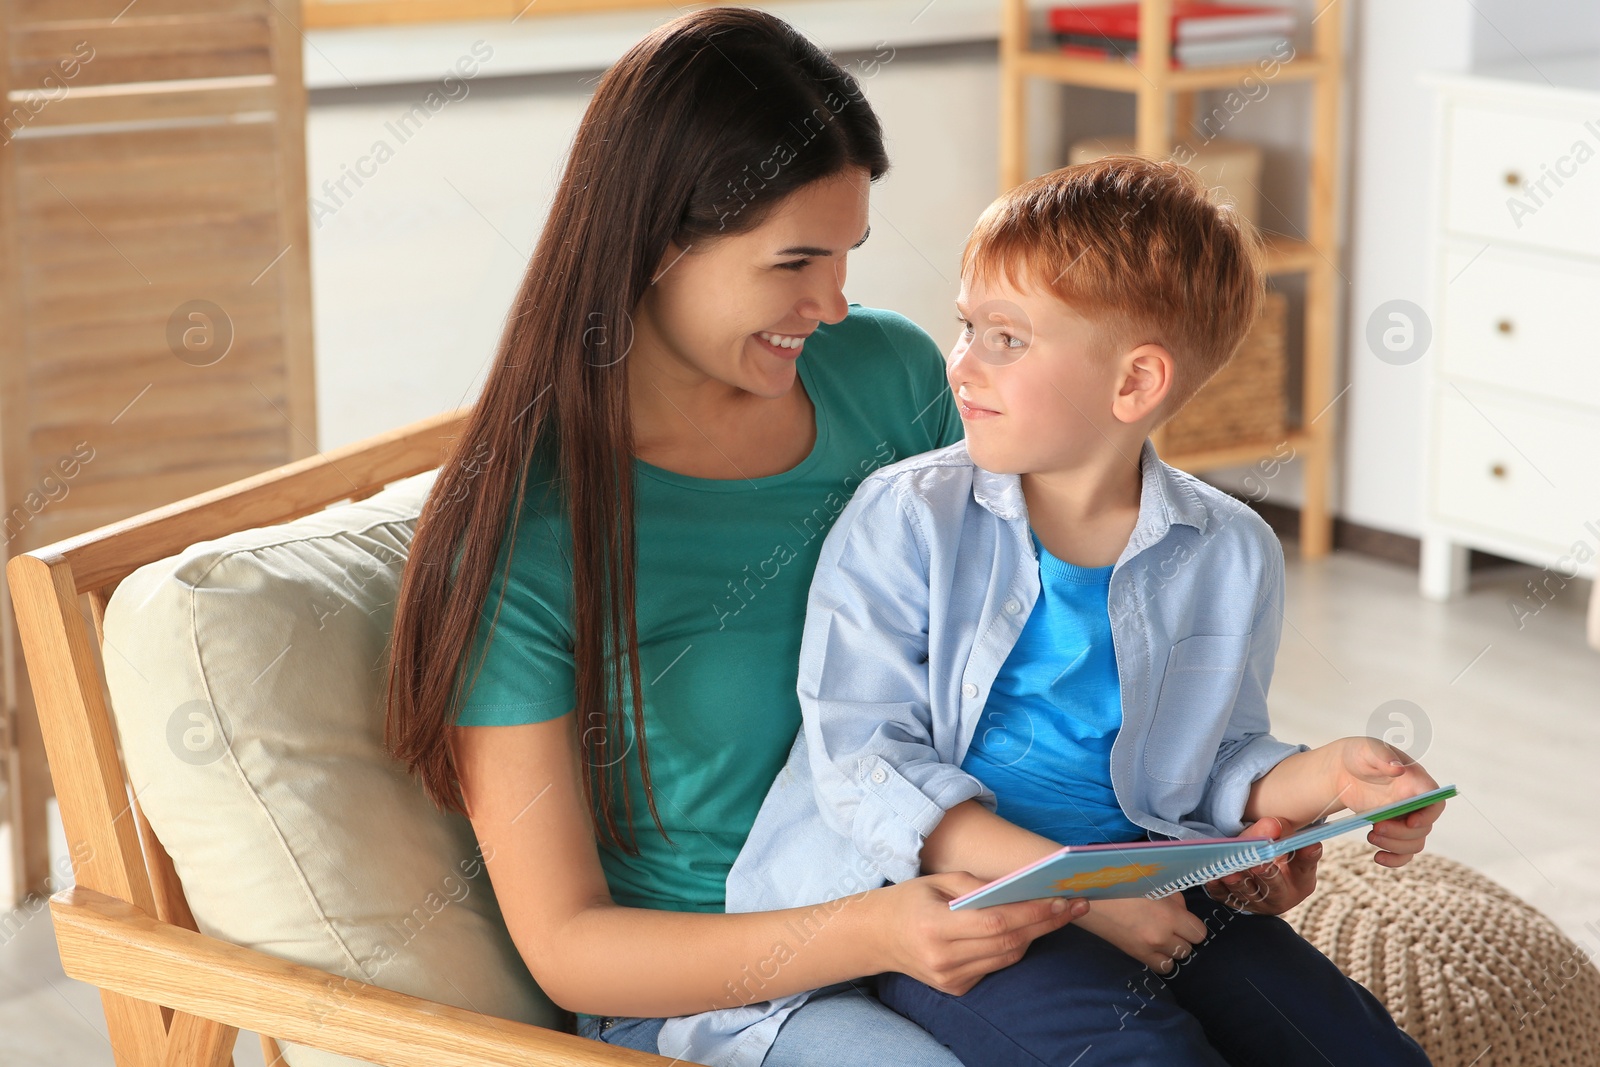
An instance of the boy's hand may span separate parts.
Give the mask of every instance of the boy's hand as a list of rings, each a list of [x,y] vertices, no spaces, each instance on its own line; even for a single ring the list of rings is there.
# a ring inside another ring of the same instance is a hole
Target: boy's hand
[[[1207,895],[1236,909],[1256,914],[1281,915],[1305,900],[1315,888],[1322,849],[1321,843],[1314,843],[1261,865],[1205,884]],[[1283,820],[1266,817],[1246,828],[1239,837],[1266,837],[1277,840],[1289,829]]]
[[[1357,812],[1400,801],[1437,788],[1437,783],[1421,766],[1401,750],[1376,738],[1366,737],[1346,737],[1335,743],[1339,751],[1333,766],[1336,794],[1340,803]],[[1407,815],[1376,823],[1366,839],[1381,850],[1373,857],[1381,866],[1400,867],[1424,848],[1428,834],[1446,804],[1439,802]]]
[[[1195,946],[1205,939],[1208,931],[1202,920],[1188,911],[1181,892],[1155,900],[1140,898],[1097,900],[1090,902],[1089,913],[1078,920],[1079,926],[1111,943],[1136,960],[1163,974],[1171,971],[1176,960],[1186,958]]]

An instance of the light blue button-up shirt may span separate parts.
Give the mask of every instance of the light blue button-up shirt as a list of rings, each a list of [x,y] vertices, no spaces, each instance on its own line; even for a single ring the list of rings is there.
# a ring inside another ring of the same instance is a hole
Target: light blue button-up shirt
[[[753,912],[818,904],[807,919],[791,923],[768,957],[750,962],[730,984],[756,995],[857,892],[918,876],[922,843],[949,808],[974,797],[993,810],[995,795],[960,767],[995,679],[1039,596],[1040,580],[1019,475],[990,473],[972,463],[965,441],[882,468],[862,483],[825,540],[809,594],[798,682],[804,725],[727,878],[727,912]],[[1237,836],[1251,784],[1286,756],[1307,749],[1270,736],[1266,697],[1281,632],[1283,587],[1282,547],[1262,519],[1233,497],[1161,462],[1148,440],[1140,453],[1141,493],[1137,523],[1111,574],[1108,599],[1124,720],[1111,751],[1111,782],[1126,816],[1158,838]],[[786,1017],[811,995],[802,993],[666,1021],[657,1041],[661,1053],[717,1067],[758,1067]]]

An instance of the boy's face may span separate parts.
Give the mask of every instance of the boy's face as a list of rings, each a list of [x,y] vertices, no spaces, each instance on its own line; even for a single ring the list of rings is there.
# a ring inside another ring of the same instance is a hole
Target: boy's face
[[[1110,351],[1094,325],[1049,293],[1015,289],[1003,278],[981,280],[964,276],[957,304],[961,332],[947,360],[947,377],[958,403],[971,456],[978,466],[996,473],[1026,474],[1074,468],[1111,451],[1126,451],[1131,429],[1115,412],[1126,377],[1117,353]]]

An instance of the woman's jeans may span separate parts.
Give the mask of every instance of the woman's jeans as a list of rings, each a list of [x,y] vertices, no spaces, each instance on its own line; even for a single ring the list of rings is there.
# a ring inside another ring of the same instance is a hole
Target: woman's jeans
[[[872,993],[869,980],[826,987],[814,994],[784,1021],[762,1067],[961,1067],[960,1061],[922,1028],[883,1006]],[[614,1045],[657,1053],[657,1035],[665,1020],[658,1018],[616,1017],[583,1017],[578,1024],[579,1035]]]

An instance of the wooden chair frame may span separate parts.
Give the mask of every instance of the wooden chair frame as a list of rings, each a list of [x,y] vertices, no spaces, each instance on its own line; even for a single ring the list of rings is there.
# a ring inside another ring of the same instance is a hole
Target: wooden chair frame
[[[365,499],[395,480],[439,467],[466,416],[463,408],[275,469],[14,557],[6,568],[77,884],[49,900],[62,966],[67,975],[99,987],[117,1067],[220,1067],[229,1063],[239,1030],[259,1032],[269,1066],[279,1058],[276,1038],[393,1067],[477,1067],[481,1066],[618,1067],[680,1062],[407,996],[198,934],[172,861],[131,797],[119,758],[99,660],[105,605],[119,582],[135,570],[197,542],[310,514],[340,501]],[[94,625],[93,643],[79,600],[87,595]],[[325,1009],[336,992],[338,1004],[331,1016]]]

